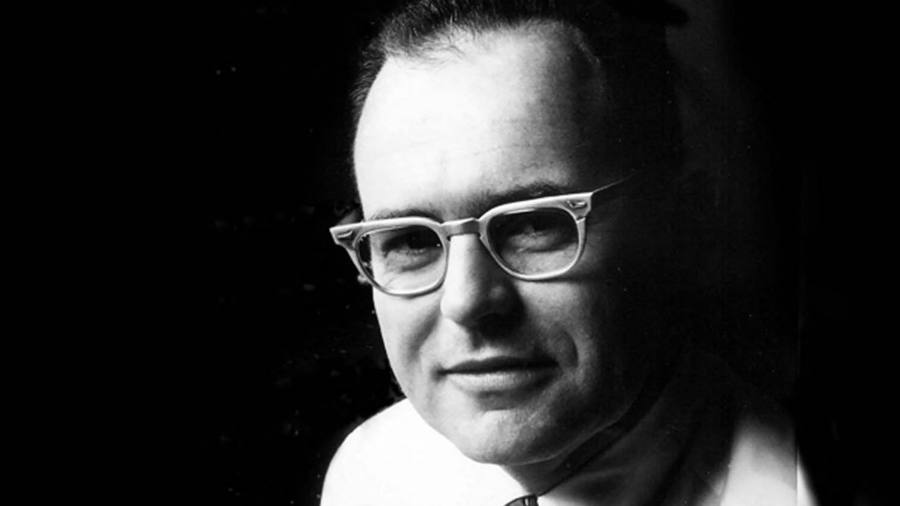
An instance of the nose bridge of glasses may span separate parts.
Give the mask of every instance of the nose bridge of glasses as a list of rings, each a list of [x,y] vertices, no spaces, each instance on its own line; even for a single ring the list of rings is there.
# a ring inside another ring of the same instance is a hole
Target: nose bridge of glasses
[[[457,235],[472,234],[480,234],[480,228],[479,221],[475,218],[466,218],[458,220],[445,222],[441,226],[442,231],[447,238]]]

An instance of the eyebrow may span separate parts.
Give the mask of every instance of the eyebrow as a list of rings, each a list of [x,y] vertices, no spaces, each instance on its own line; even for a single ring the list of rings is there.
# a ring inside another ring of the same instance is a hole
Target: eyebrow
[[[473,196],[467,197],[464,205],[465,209],[474,211],[470,216],[477,217],[490,209],[506,203],[571,193],[575,190],[555,182],[541,180],[522,185],[517,185],[500,192],[494,192],[489,189],[485,189]],[[403,208],[378,210],[365,219],[369,221],[403,217],[418,216],[431,218],[441,222],[437,209],[416,206]]]

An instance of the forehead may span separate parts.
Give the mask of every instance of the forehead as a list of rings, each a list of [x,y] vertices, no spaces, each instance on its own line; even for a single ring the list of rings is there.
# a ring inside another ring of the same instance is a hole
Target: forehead
[[[467,198],[488,188],[497,191],[538,181],[579,190],[615,176],[613,168],[603,169],[603,72],[560,30],[529,30],[519,29],[459,40],[455,46],[429,59],[390,58],[374,81],[361,114],[354,149],[354,159],[359,190],[365,214],[425,203],[450,207],[466,204]]]

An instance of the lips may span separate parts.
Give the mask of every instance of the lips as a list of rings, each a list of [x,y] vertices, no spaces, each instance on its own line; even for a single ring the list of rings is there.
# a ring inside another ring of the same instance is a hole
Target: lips
[[[444,373],[451,374],[485,374],[508,370],[518,370],[548,367],[553,365],[552,361],[541,358],[522,358],[507,356],[499,356],[482,359],[468,360],[460,362],[446,369]]]
[[[533,388],[549,378],[555,369],[555,363],[549,359],[538,357],[495,356],[491,357],[461,361],[443,370],[442,374],[462,391],[475,395],[509,392],[518,392]]]

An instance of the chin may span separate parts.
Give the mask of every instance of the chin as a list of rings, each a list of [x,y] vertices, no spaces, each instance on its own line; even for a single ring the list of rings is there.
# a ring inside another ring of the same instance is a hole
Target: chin
[[[559,435],[567,432],[557,427],[536,423],[532,420],[522,424],[501,423],[490,427],[466,428],[456,434],[444,434],[464,455],[477,462],[507,466],[518,466],[550,460],[564,453],[570,445],[568,440],[560,440]]]
[[[543,456],[527,448],[522,448],[516,445],[506,446],[502,445],[490,444],[491,445],[468,447],[463,448],[460,444],[460,450],[465,456],[474,461],[487,464],[493,464],[503,466],[516,466],[546,460]]]

